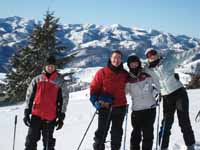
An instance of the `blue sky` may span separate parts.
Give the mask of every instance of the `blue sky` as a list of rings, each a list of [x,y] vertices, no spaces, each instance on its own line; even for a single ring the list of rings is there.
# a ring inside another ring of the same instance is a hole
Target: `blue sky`
[[[28,19],[37,19],[42,20],[45,13],[48,8],[51,10],[55,11],[55,16],[60,18],[60,23],[69,23],[73,24],[80,23],[90,23],[106,25],[115,24],[119,24],[130,27],[137,27],[145,29],[155,29],[174,34],[184,34],[195,37],[200,38],[200,0],[6,0],[1,2],[0,9],[0,18],[3,18],[13,16],[19,16],[24,17]]]

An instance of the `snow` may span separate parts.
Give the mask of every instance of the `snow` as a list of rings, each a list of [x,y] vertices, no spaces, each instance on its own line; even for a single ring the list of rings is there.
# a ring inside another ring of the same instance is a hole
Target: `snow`
[[[6,74],[4,73],[0,73],[0,84],[5,84],[5,82],[3,81],[6,77]]]
[[[93,47],[96,53],[92,53],[95,59],[92,60],[92,62],[88,60],[88,56],[83,53],[80,56],[82,61],[78,58],[71,63],[69,67],[92,67],[101,66],[105,65],[105,59],[101,59],[107,57],[110,51],[114,49],[118,49],[122,50],[124,54],[125,59],[130,53],[134,52],[143,59],[146,48],[154,46],[161,52],[165,50],[167,51],[172,50],[176,51],[180,49],[187,50],[199,46],[200,40],[196,38],[189,37],[184,35],[179,35],[177,36],[157,30],[151,29],[147,31],[143,29],[134,27],[130,28],[119,24],[107,25],[85,24],[61,24],[58,31],[57,38],[65,44],[68,45],[66,51],[74,49],[85,48],[85,49]],[[4,18],[0,18],[0,31],[1,33],[0,42],[2,50],[0,52],[2,59],[0,66],[3,65],[5,66],[8,62],[9,58],[15,50],[15,46],[27,44],[27,36],[32,32],[34,25],[42,22],[35,20],[25,19],[20,17],[14,16],[15,17]],[[7,45],[12,51],[7,56]],[[189,60],[190,63],[196,60]]]
[[[94,76],[96,72],[100,67],[89,68],[89,66],[101,66],[106,62],[109,55],[109,50],[115,49],[116,47],[122,49],[126,56],[127,56],[134,52],[142,57],[144,53],[145,49],[153,45],[161,51],[164,47],[167,51],[171,49],[176,50],[182,49],[186,50],[197,46],[200,40],[183,35],[173,36],[167,33],[165,33],[152,29],[148,31],[138,28],[132,28],[124,27],[118,24],[108,26],[91,24],[70,24],[61,26],[63,34],[60,34],[60,39],[64,42],[72,44],[74,49],[85,48],[77,55],[81,57],[70,64],[70,67],[87,67],[85,68],[70,68],[60,71],[64,73],[73,71],[77,72],[72,76],[79,82],[90,82]],[[70,99],[65,121],[65,125],[61,131],[55,131],[55,136],[57,139],[56,149],[63,150],[75,150],[78,146],[91,118],[95,111],[89,101],[89,90],[82,91],[76,92],[70,94]],[[5,150],[12,149],[13,132],[15,115],[18,115],[17,133],[16,140],[16,150],[23,149],[26,135],[27,133],[27,128],[23,123],[23,116],[24,104],[5,107],[0,107],[0,120],[2,120],[0,126],[0,142],[1,150]],[[8,46],[13,47],[21,41],[26,38],[27,34],[31,32],[36,21],[32,20],[28,20],[18,17],[12,17],[5,19],[0,19],[0,31],[2,34],[0,43],[4,43]],[[200,107],[200,94],[199,96],[200,89],[195,90],[189,90],[188,92],[190,99],[190,113],[192,125],[194,130],[197,142],[199,145],[195,150],[200,150],[200,134],[199,130],[200,124],[195,122],[194,119]],[[172,129],[172,134],[170,142],[170,150],[184,150],[185,146],[180,129],[178,126],[177,116],[175,116],[175,122]],[[196,62],[188,63],[184,67],[176,69],[179,74],[182,82],[185,84],[192,78],[188,75],[182,73],[190,73],[196,71],[198,68],[199,61],[197,60]],[[96,117],[86,137],[80,150],[92,150],[93,137],[97,126],[97,117]],[[126,150],[129,150],[129,141],[132,128],[130,121],[130,112],[129,110],[128,122],[127,141]],[[5,74],[0,73],[0,84],[4,84]],[[40,140],[38,147],[42,150],[42,144]],[[110,149],[108,141],[106,150]],[[0,54],[3,56],[3,52]],[[107,139],[109,141],[109,135]],[[156,140],[156,132],[155,135],[154,133]]]
[[[76,150],[89,123],[95,111],[95,110],[92,106],[89,101],[89,90],[85,90],[83,91],[75,92],[70,94],[70,98],[64,126],[61,130],[55,132],[55,136],[57,140],[56,145],[56,149],[63,150]],[[18,115],[17,131],[16,138],[16,145],[15,150],[24,149],[24,144],[27,133],[28,128],[24,125],[23,121],[23,117],[24,103],[19,105],[4,107],[0,107],[0,120],[2,120],[0,126],[0,134],[1,132],[0,140],[1,150],[5,150],[12,149],[12,143],[14,131],[14,119],[15,115]],[[192,125],[195,135],[197,143],[196,146],[196,150],[200,150],[200,131],[199,133],[200,122],[196,123],[195,121],[195,117],[197,113],[200,108],[200,103],[199,101],[200,97],[199,93],[200,89],[195,90],[189,90],[188,92],[190,100],[190,117]],[[175,121],[172,129],[172,133],[170,143],[170,150],[185,150],[185,147],[180,129],[178,126],[177,116],[175,116]],[[92,146],[94,133],[97,127],[97,116],[96,116],[81,146],[80,150],[92,150]],[[132,128],[130,121],[130,117],[131,111],[129,111],[128,120],[127,133],[126,150],[130,149],[129,148],[129,141]],[[40,141],[38,145],[38,149],[42,149],[42,142]],[[106,150],[110,150],[109,142],[107,142],[106,146]],[[156,121],[155,124],[155,132],[154,134],[156,138]],[[107,141],[110,141],[110,135],[107,136]],[[155,137],[154,142],[155,143]]]

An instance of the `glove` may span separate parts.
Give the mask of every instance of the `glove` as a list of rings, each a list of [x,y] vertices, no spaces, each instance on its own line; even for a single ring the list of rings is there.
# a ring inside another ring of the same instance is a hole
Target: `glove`
[[[24,116],[23,120],[26,126],[30,127],[31,122],[30,115],[30,110],[29,109],[25,109],[24,112]]]
[[[97,100],[94,104],[95,108],[98,110],[100,110],[101,106],[101,105]]]
[[[62,128],[64,124],[64,121],[63,123],[65,116],[65,114],[61,112],[58,116],[57,118],[56,125],[56,130],[58,130]]]
[[[180,80],[179,74],[178,73],[174,73],[174,75],[175,79]]]
[[[113,100],[113,97],[106,95],[102,95],[99,97],[99,101],[107,102],[108,103],[112,104]]]
[[[56,123],[56,130],[60,130],[63,126],[64,125],[63,120],[58,120]]]
[[[94,105],[95,105],[95,103],[98,99],[96,95],[91,95],[90,98],[91,103]]]
[[[98,99],[96,95],[91,95],[90,98],[90,100],[94,107],[98,110],[102,107],[101,106],[99,102],[98,103]]]

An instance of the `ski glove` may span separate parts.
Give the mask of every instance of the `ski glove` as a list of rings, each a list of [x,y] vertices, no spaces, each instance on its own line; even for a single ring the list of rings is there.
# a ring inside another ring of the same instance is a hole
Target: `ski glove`
[[[98,110],[100,110],[101,106],[101,105],[97,100],[94,104],[94,107]]]
[[[58,130],[62,128],[64,124],[64,121],[63,123],[65,116],[65,114],[61,112],[61,113],[58,114],[56,122],[56,130]]]
[[[60,130],[63,126],[64,125],[63,120],[58,120],[56,123],[56,130]]]
[[[100,103],[99,103],[96,95],[91,95],[90,98],[90,100],[94,107],[95,107],[98,111],[101,107]]]
[[[26,126],[30,127],[31,122],[30,115],[30,110],[29,109],[25,109],[24,112],[24,116],[23,120]]]
[[[102,95],[99,97],[99,101],[107,102],[108,103],[112,104],[113,100],[113,97],[106,95]]]
[[[179,74],[178,73],[174,73],[174,75],[175,79],[180,80]]]

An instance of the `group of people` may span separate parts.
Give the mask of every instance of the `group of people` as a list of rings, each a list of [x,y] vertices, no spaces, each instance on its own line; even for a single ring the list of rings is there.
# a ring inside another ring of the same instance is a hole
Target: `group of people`
[[[93,150],[105,150],[105,140],[111,124],[111,150],[120,150],[123,132],[122,126],[127,110],[127,100],[126,95],[131,95],[132,107],[131,121],[133,129],[130,141],[130,150],[140,150],[140,144],[142,140],[142,150],[152,150],[154,135],[153,136],[154,126],[153,128],[156,115],[156,106],[157,102],[154,96],[158,95],[162,97],[163,101],[163,118],[159,136],[162,150],[168,150],[170,132],[174,119],[174,114],[177,110],[177,115],[186,146],[187,146],[187,150],[194,150],[195,139],[189,117],[189,105],[187,93],[179,79],[175,76],[174,71],[175,67],[189,57],[195,54],[197,50],[192,50],[173,55],[168,55],[165,58],[160,56],[159,52],[156,49],[150,48],[146,50],[145,54],[148,61],[147,64],[143,65],[139,57],[135,55],[128,56],[127,65],[130,71],[126,71],[123,66],[122,58],[123,56],[122,52],[118,50],[112,51],[106,66],[99,70],[97,72],[90,85],[90,100],[95,108],[98,110],[98,125],[94,138]],[[24,123],[29,127],[25,145],[25,150],[37,150],[37,143],[40,139],[41,133],[43,137],[44,150],[55,150],[55,138],[53,137],[54,129],[58,130],[62,128],[69,97],[69,93],[63,78],[56,69],[56,62],[55,57],[50,56],[46,61],[43,73],[35,77],[30,84],[27,90],[26,99],[26,107],[24,113]],[[161,134],[163,130],[164,132],[163,137]]]
[[[95,108],[98,109],[98,126],[96,132],[95,132],[93,148],[95,150],[105,150],[105,139],[111,123],[111,150],[120,150],[123,132],[122,126],[126,113],[127,102],[126,95],[130,94],[132,102],[132,108],[131,121],[133,129],[130,141],[130,150],[140,150],[140,144],[142,140],[142,150],[152,150],[154,135],[153,135],[156,112],[156,106],[157,102],[155,96],[158,95],[163,99],[163,117],[162,124],[159,135],[159,143],[161,146],[161,150],[168,150],[170,134],[170,132],[174,119],[175,110],[177,113],[179,125],[183,134],[183,137],[188,150],[194,150],[195,140],[189,117],[189,102],[187,93],[183,85],[174,71],[176,66],[181,63],[187,58],[192,56],[199,52],[195,49],[187,51],[162,57],[156,49],[152,48],[148,48],[145,53],[147,59],[147,63],[143,65],[139,57],[135,55],[128,56],[127,64],[129,71],[128,73],[123,67],[122,56],[123,58],[122,52],[117,50],[112,52],[108,62],[107,66],[97,71],[90,85],[90,100]]]

